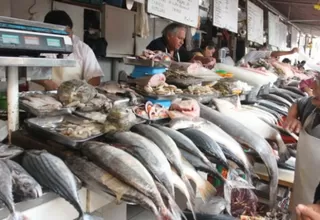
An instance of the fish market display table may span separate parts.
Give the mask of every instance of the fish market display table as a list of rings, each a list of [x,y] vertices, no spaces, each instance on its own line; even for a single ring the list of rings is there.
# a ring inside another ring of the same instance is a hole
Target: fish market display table
[[[0,57],[0,66],[7,67],[6,70],[8,84],[7,87],[8,116],[8,127],[9,139],[11,142],[11,132],[16,131],[19,127],[19,72],[19,68],[24,67],[72,67],[76,64],[75,60],[63,59],[34,58],[24,57]],[[31,78],[27,80],[32,80]]]
[[[19,211],[32,220],[44,220],[42,219],[51,220],[66,220],[75,219],[79,216],[75,208],[62,198],[53,193],[46,193],[40,198],[33,200],[23,202],[16,205],[16,210]],[[101,215],[96,215],[105,219],[120,220],[127,220],[127,207],[125,203],[119,205],[114,203],[114,198],[110,196],[111,197],[102,196],[95,193],[84,188],[79,191],[79,196],[81,204],[83,209],[89,213],[91,213],[103,207],[101,211]],[[5,219],[9,216],[9,211],[5,208],[0,210],[0,220]]]

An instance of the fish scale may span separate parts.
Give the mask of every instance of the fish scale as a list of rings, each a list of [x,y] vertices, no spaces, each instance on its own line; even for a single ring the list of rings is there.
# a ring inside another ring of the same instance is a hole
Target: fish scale
[[[81,208],[78,196],[75,180],[73,175],[71,172],[63,162],[62,160],[44,151],[30,151],[24,156],[23,160],[23,164],[27,171],[36,177],[39,182],[67,200],[77,210],[79,214],[79,218],[82,218],[84,214]]]
[[[1,174],[0,189],[0,200],[2,200],[12,215],[13,214],[15,213],[15,209],[13,200],[12,191],[12,178],[10,174],[10,171],[6,164],[1,160],[0,161],[0,170]]]

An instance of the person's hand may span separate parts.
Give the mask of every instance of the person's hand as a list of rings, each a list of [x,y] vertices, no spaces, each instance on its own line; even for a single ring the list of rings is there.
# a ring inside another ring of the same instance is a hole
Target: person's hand
[[[320,205],[318,204],[315,204],[306,206],[302,205],[298,205],[296,208],[297,220],[319,220],[320,218]]]
[[[288,117],[284,123],[283,127],[286,129],[287,129],[292,132],[299,133],[301,129],[302,125],[300,121],[298,119],[290,117]]]
[[[298,53],[299,51],[299,49],[298,48],[294,48],[290,51],[294,54],[294,53]]]

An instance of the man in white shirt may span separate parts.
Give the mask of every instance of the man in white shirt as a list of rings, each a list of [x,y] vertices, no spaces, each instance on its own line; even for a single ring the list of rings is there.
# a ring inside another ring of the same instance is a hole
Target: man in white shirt
[[[75,36],[72,31],[73,23],[69,15],[64,11],[57,10],[53,10],[48,13],[45,17],[44,22],[58,25],[62,25],[67,27],[67,31],[72,39],[73,43],[73,52],[69,55],[64,55],[64,58],[73,59],[77,60],[76,67],[68,68],[53,68],[52,73],[52,80],[38,80],[34,82],[44,87],[45,90],[56,90],[61,83],[65,81],[73,79],[77,79],[86,80],[90,84],[97,87],[100,83],[100,79],[103,73],[99,64],[92,50],[88,45],[81,41],[79,37]],[[45,54],[46,57],[51,58],[57,58],[57,54]]]
[[[273,58],[277,58],[281,56],[290,55],[298,52],[298,48],[294,48],[290,51],[268,51],[266,45],[262,46],[262,47],[255,51],[251,51],[244,56],[239,62],[240,64],[244,64],[251,63],[258,61],[260,59],[267,59],[273,57]]]

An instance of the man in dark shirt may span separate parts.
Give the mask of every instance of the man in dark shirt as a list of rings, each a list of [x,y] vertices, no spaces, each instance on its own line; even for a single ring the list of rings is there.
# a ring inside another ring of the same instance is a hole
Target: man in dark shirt
[[[154,51],[161,51],[170,54],[173,59],[178,62],[191,62],[197,60],[201,62],[203,64],[207,64],[215,60],[214,59],[213,57],[204,57],[194,56],[192,52],[187,51],[183,46],[186,35],[186,28],[184,25],[175,23],[170,23],[162,32],[162,37],[156,39],[151,42],[147,47],[147,49]]]

